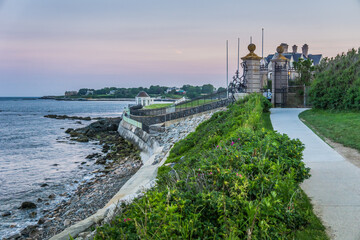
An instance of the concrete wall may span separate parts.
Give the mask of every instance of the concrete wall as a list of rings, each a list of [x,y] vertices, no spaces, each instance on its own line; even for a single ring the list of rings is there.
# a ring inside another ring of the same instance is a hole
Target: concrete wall
[[[142,152],[141,158],[144,164],[152,154],[153,155],[155,150],[159,148],[159,146],[158,142],[154,139],[147,133],[141,129],[124,121],[121,121],[119,125],[118,131],[121,136],[125,139],[129,141],[139,147]]]

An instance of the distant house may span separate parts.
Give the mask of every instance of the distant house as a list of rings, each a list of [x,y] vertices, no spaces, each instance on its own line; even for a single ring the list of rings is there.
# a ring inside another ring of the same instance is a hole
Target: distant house
[[[301,58],[305,60],[309,59],[313,61],[313,65],[315,66],[319,64],[322,59],[322,54],[308,54],[309,48],[308,44],[304,44],[302,48],[302,52],[300,53],[297,52],[298,46],[294,45],[292,47],[292,52],[288,52],[288,44],[284,43],[281,44],[282,48],[283,46],[284,51],[282,55],[288,59],[289,63],[288,67],[289,69],[289,80],[294,80],[298,77],[298,73],[295,71],[294,66],[294,62],[299,62],[297,61]],[[272,79],[274,70],[273,62],[272,64],[271,60],[277,57],[277,53],[273,54],[271,54],[261,60],[261,64],[262,68],[266,68],[268,72],[268,76],[267,77],[268,79]]]
[[[92,90],[87,90],[86,94],[84,95],[88,96],[89,95],[93,95],[94,93],[94,91]]]
[[[76,91],[66,91],[65,94],[65,96],[74,96],[78,95],[78,92]]]
[[[114,95],[116,92],[116,90],[113,90],[109,91],[110,92],[106,95]]]
[[[139,92],[137,96],[135,98],[136,104],[139,105],[146,106],[150,105],[154,103],[154,99],[149,96],[146,92],[142,91],[140,92]]]

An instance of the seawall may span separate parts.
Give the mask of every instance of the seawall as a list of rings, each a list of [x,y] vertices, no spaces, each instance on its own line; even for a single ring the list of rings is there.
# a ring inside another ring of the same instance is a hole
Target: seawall
[[[138,146],[141,151],[141,158],[144,164],[147,162],[150,157],[154,154],[156,150],[160,147],[158,142],[147,133],[141,129],[122,120],[119,125],[118,131],[121,136],[125,139]]]

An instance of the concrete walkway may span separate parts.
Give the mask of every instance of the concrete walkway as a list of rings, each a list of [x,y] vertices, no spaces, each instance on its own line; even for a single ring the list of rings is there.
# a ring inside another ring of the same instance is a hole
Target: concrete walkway
[[[271,119],[274,129],[281,133],[285,133],[291,138],[298,138],[305,144],[304,159],[306,166],[311,168],[311,178],[305,181],[301,187],[312,200],[316,214],[321,218],[324,224],[329,230],[332,239],[351,240],[360,240],[360,169],[346,160],[317,136],[304,124],[298,119],[298,114],[307,109],[271,109]],[[360,130],[354,129],[354,134]]]

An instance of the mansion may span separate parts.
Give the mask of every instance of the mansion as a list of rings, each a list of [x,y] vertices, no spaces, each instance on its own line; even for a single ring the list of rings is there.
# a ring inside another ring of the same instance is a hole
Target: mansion
[[[282,47],[284,51],[282,54],[288,61],[288,70],[289,80],[295,80],[298,75],[294,68],[294,62],[296,62],[301,58],[305,60],[309,59],[312,60],[314,66],[318,65],[320,62],[322,58],[322,54],[309,54],[309,47],[306,43],[302,47],[302,52],[298,52],[298,46],[294,45],[292,46],[292,50],[290,53],[288,49],[288,44],[284,43],[283,42],[280,46]],[[263,76],[263,81],[267,81],[267,79],[273,79],[274,68],[274,64],[275,63],[270,60],[275,59],[278,57],[278,53],[274,53],[269,55],[263,59],[261,59],[260,65],[263,70],[267,70],[267,76]]]

